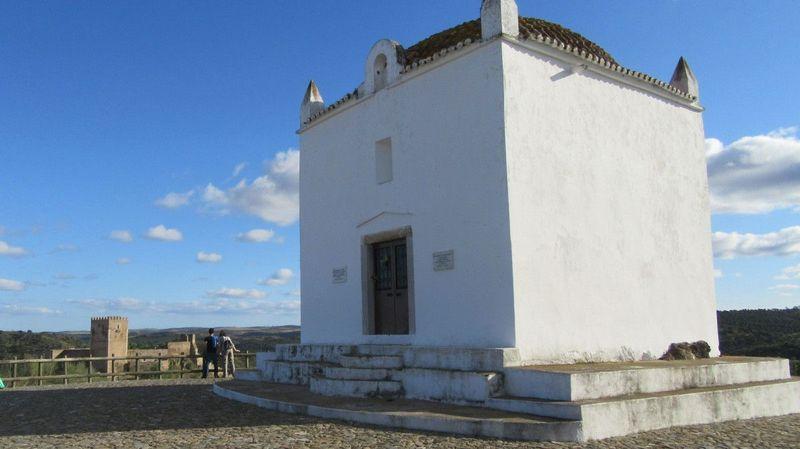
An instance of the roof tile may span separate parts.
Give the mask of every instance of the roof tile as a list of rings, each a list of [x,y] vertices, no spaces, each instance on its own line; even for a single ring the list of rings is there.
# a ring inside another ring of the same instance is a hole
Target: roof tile
[[[519,17],[520,39],[536,39],[540,36],[547,40],[553,40],[565,46],[568,51],[576,51],[576,53],[590,55],[597,58],[616,63],[614,58],[598,45],[579,34],[557,24],[536,18],[526,17]],[[475,19],[435,34],[421,41],[406,49],[406,64],[411,64],[435,55],[441,51],[457,45],[467,39],[476,41],[481,39],[481,30],[480,19]]]

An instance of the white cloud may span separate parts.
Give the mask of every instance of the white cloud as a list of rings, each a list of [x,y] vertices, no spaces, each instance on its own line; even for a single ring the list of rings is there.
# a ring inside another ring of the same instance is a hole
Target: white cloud
[[[0,241],[0,256],[18,257],[22,257],[28,254],[27,250],[21,247],[12,246],[3,241]]]
[[[711,138],[706,140],[706,150],[712,210],[717,213],[764,213],[779,209],[800,209],[800,139],[798,139],[798,127],[778,129],[765,135],[749,136],[743,137],[726,146],[718,140]]]
[[[232,173],[232,177],[236,177],[246,168],[247,164],[243,162],[236,165]]]
[[[253,229],[244,233],[238,234],[237,239],[242,242],[259,243],[266,242],[270,240],[274,237],[275,233],[274,231],[265,229]]]
[[[132,242],[133,238],[131,232],[126,230],[113,230],[109,235],[110,239],[126,243]]]
[[[116,260],[116,264],[121,265],[126,265],[131,263],[132,262],[130,258],[122,257],[123,258],[119,258]]]
[[[800,253],[800,226],[793,226],[774,232],[764,234],[715,232],[711,235],[715,257],[729,259],[739,256],[787,256]]]
[[[782,270],[781,274],[775,277],[776,280],[781,280],[800,279],[800,264],[796,265],[787,267]]]
[[[278,286],[287,284],[291,280],[293,276],[292,270],[285,268],[281,268],[271,275],[269,278],[259,281],[259,284],[263,285],[274,286]]]
[[[296,315],[300,309],[300,301],[294,300],[280,301],[258,300],[247,300],[218,299],[214,300],[181,302],[167,304],[160,308],[166,313],[184,314],[202,314],[206,313],[221,314],[259,314],[282,315]]]
[[[17,281],[8,279],[0,278],[0,291],[12,291],[17,292],[22,291],[26,289],[26,285],[22,282]]]
[[[778,284],[780,285],[776,285],[769,288],[770,290],[789,291],[800,289],[800,285],[792,284]]]
[[[75,245],[71,244],[60,244],[49,253],[52,254],[67,252],[76,252],[80,249]]]
[[[195,260],[200,263],[219,263],[222,259],[222,255],[215,253],[208,253],[202,251],[198,252]]]
[[[13,304],[9,305],[4,305],[0,307],[0,311],[5,314],[14,315],[45,315],[60,314],[61,312],[57,310],[50,309],[45,307],[33,307],[21,306]]]
[[[792,284],[780,284],[768,288],[774,291],[779,295],[787,297],[794,296],[793,294],[796,290],[800,289],[800,285]]]
[[[298,219],[299,209],[299,150],[288,150],[276,154],[274,159],[268,163],[266,174],[257,178],[248,184],[246,179],[241,180],[237,185],[224,191],[212,184],[207,184],[202,197],[207,209],[221,213],[238,212],[257,216],[268,222],[273,222],[280,225],[288,225],[293,223]]]
[[[146,302],[135,298],[125,297],[113,299],[92,299],[70,300],[66,302],[83,305],[83,306],[99,310],[141,311],[157,311],[153,308],[156,303]]]
[[[718,269],[714,269],[714,277],[717,278],[721,278],[723,277],[723,273],[722,270]]]
[[[234,298],[241,299],[245,298],[254,299],[259,299],[267,297],[267,293],[256,289],[226,288],[221,288],[217,290],[207,292],[207,296],[211,298]]]
[[[150,301],[144,301],[134,298],[118,298],[116,299],[91,299],[71,300],[67,302],[99,311],[115,311],[153,313],[162,313],[186,315],[191,314],[269,314],[296,315],[300,310],[300,300],[272,301],[261,299],[232,299],[224,298],[166,303]]]
[[[179,208],[188,204],[191,198],[195,194],[194,190],[190,190],[184,193],[179,193],[173,192],[169,193],[163,197],[156,200],[154,205],[164,208],[170,209],[174,209]]]
[[[167,228],[163,225],[159,225],[148,229],[145,235],[148,239],[163,241],[179,241],[183,239],[182,233],[178,229],[174,229]]]

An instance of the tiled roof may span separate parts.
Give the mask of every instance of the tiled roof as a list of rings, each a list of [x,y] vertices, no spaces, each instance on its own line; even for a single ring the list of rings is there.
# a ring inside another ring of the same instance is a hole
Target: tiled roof
[[[616,73],[620,76],[633,78],[690,101],[696,101],[697,97],[670,84],[648,75],[619,65],[614,58],[599,46],[581,35],[559,25],[540,19],[519,17],[519,40],[537,42],[582,59],[588,63]],[[480,23],[480,19],[476,19],[433,35],[426,39],[417,43],[405,50],[405,66],[402,73],[408,73],[431,62],[482,40]],[[310,123],[330,111],[359,98],[359,88],[310,117],[306,123]]]
[[[613,57],[602,48],[579,34],[559,25],[541,19],[528,17],[519,17],[520,40],[526,40],[540,35],[546,38],[550,38],[589,54],[613,63],[617,63]],[[481,41],[481,29],[480,18],[462,24],[433,35],[421,41],[406,49],[406,65],[411,64],[432,56],[442,50],[447,49],[469,39],[474,42]]]

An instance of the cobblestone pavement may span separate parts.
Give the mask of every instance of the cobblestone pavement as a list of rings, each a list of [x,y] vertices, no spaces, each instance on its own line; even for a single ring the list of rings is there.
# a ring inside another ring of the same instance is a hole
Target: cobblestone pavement
[[[371,427],[272,412],[214,396],[208,382],[200,380],[174,380],[84,384],[72,386],[27,388],[0,391],[0,448],[214,448],[368,448],[372,449],[397,448],[598,448],[800,448],[800,415],[669,429],[583,444],[514,442],[460,437]]]

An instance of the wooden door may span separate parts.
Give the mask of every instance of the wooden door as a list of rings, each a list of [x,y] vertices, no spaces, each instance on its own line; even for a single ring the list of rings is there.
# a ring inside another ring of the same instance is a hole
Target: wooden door
[[[405,238],[392,241],[373,244],[374,276],[375,320],[375,334],[409,334],[408,281],[408,269]]]

